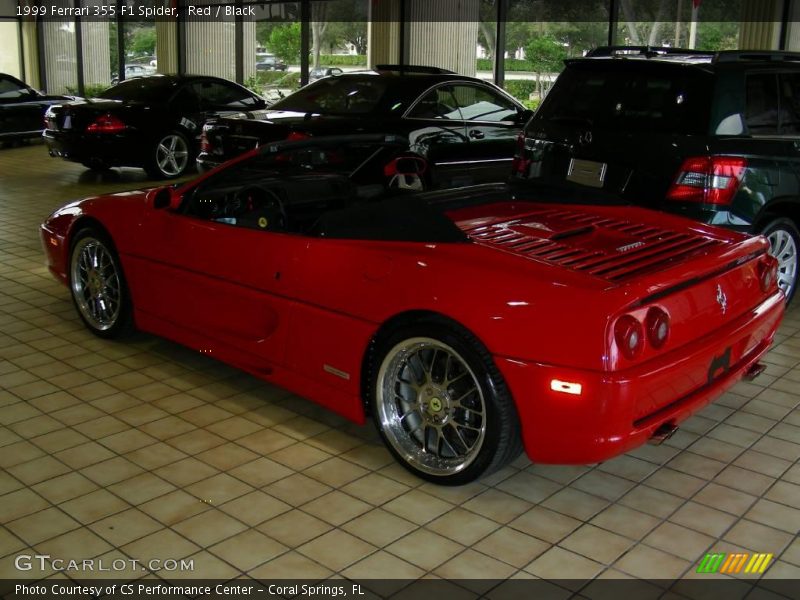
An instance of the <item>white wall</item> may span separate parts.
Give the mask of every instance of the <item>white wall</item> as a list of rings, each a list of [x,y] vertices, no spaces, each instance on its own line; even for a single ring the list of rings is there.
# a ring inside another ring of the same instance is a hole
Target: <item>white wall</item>
[[[20,44],[18,24],[16,21],[12,21],[0,20],[0,72],[9,74],[15,77],[22,79],[23,77],[20,71]]]

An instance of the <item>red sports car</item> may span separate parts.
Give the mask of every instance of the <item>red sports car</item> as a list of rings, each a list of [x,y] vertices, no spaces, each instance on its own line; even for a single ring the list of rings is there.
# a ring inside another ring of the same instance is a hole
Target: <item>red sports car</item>
[[[371,415],[392,453],[408,470],[436,483],[461,484],[503,467],[524,449],[534,463],[596,463],[672,433],[681,421],[710,402],[741,378],[757,375],[785,308],[775,281],[776,266],[765,241],[635,207],[552,203],[506,186],[485,186],[417,195],[384,196],[357,176],[382,149],[375,139],[346,138],[269,144],[184,185],[90,198],[64,206],[43,223],[42,236],[51,272],[68,286],[80,317],[94,334],[110,338],[135,327],[190,346],[315,401],[359,423]]]

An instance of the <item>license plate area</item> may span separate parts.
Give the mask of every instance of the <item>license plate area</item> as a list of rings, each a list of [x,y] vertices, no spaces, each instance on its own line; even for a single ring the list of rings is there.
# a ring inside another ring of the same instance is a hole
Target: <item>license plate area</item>
[[[607,163],[602,163],[595,161],[571,158],[566,175],[566,180],[585,186],[597,188],[601,188],[604,186],[607,170]]]

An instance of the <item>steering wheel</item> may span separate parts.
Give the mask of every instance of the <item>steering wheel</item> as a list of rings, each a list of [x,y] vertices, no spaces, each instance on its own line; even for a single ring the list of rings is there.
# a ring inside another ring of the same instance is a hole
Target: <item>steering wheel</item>
[[[239,223],[259,229],[266,230],[288,230],[289,221],[284,202],[274,191],[257,186],[248,186],[238,191],[235,195],[233,205],[235,205],[238,212],[236,216]]]

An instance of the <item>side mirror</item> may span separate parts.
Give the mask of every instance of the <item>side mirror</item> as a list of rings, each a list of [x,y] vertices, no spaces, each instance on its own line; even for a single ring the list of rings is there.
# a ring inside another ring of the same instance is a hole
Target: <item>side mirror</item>
[[[164,186],[150,191],[147,195],[147,201],[149,206],[154,209],[157,210],[165,209],[170,207],[172,203],[172,191],[170,187]]]

